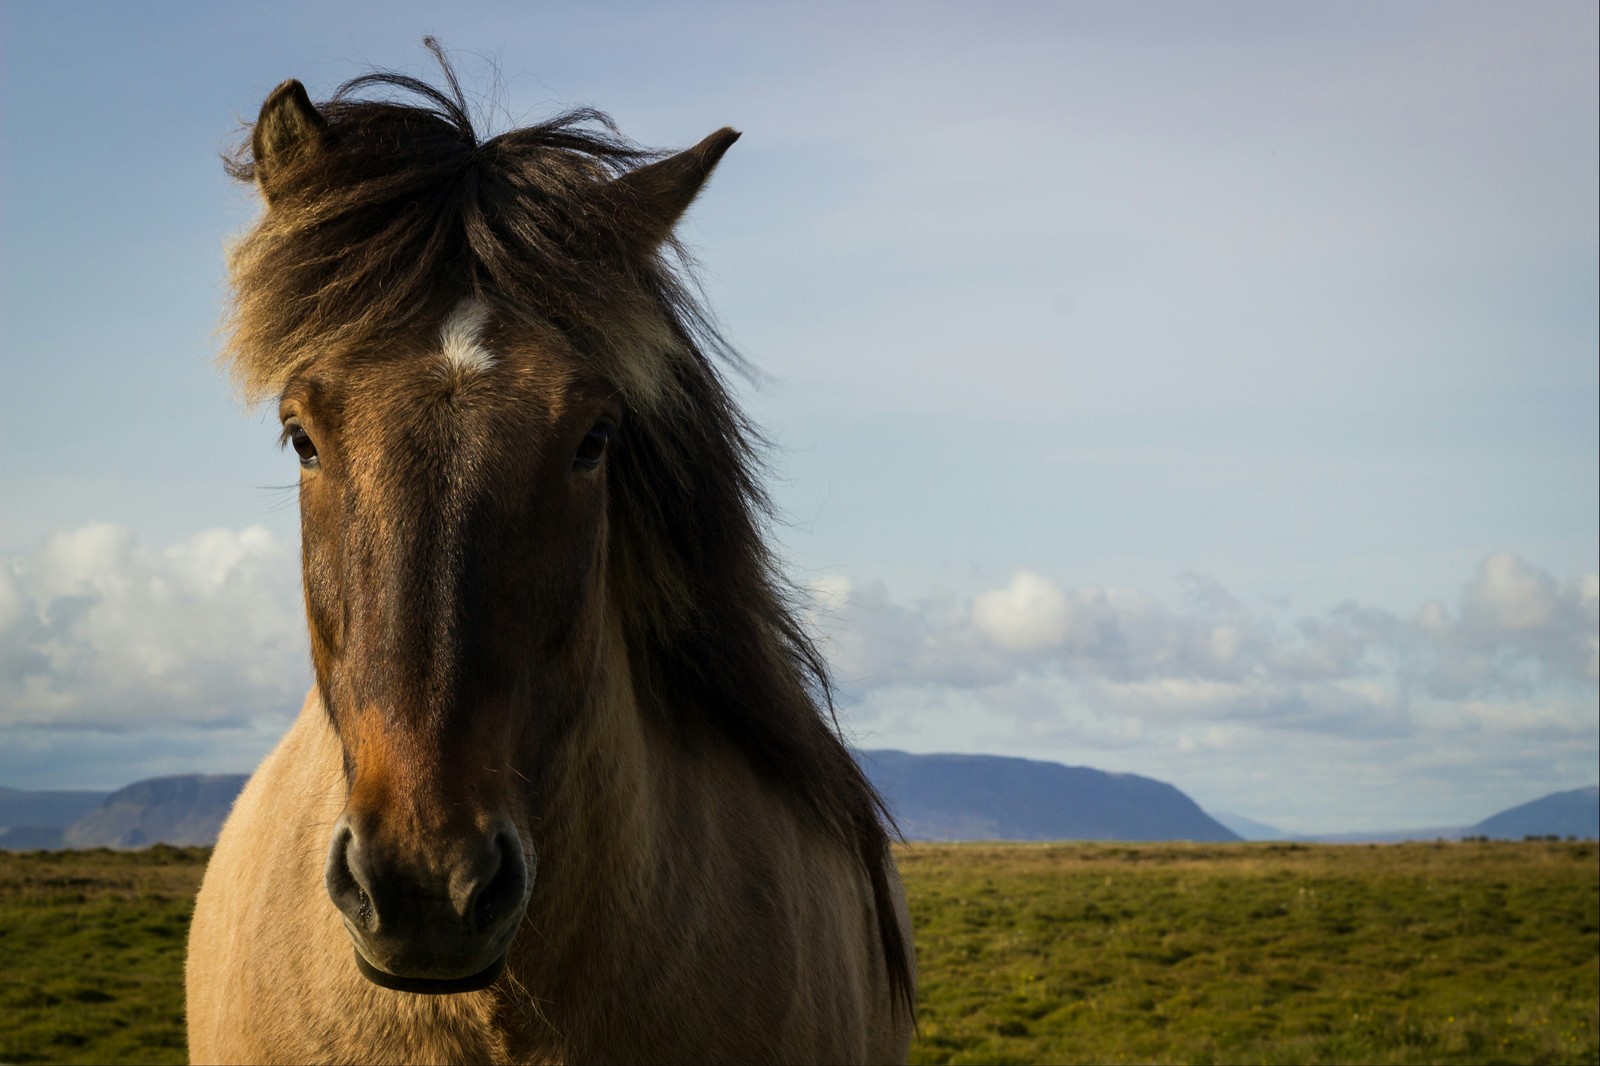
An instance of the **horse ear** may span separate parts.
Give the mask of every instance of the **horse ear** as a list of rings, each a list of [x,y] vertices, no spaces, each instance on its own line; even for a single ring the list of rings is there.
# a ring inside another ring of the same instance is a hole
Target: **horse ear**
[[[652,250],[666,240],[727,150],[742,134],[725,126],[692,147],[619,176],[611,184],[627,205],[640,214],[646,225],[645,239]]]
[[[331,144],[332,138],[327,122],[312,103],[302,83],[295,79],[288,79],[275,88],[265,101],[252,131],[252,148],[255,180],[269,204],[275,196],[274,183],[284,166],[303,153],[323,150]]]

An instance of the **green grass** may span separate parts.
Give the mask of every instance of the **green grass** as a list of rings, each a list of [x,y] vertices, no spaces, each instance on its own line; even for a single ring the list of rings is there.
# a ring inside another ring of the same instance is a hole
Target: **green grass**
[[[1594,844],[1540,843],[1400,844],[1375,847],[1281,845],[914,845],[901,853],[921,964],[921,1031],[913,1063],[1071,1062],[1600,1062],[1600,854]]]
[[[913,1062],[1600,1062],[1600,852],[1594,844],[1530,842],[1395,845],[1375,847],[1280,845],[912,845],[899,853],[916,927],[923,1012]],[[184,931],[206,851],[157,847],[142,852],[0,853],[0,1062],[182,1062],[182,963]]]
[[[191,907],[209,850],[156,847],[134,853],[113,851],[0,853],[0,1063],[72,1062],[182,1063],[186,1058],[183,1022],[182,964]]]

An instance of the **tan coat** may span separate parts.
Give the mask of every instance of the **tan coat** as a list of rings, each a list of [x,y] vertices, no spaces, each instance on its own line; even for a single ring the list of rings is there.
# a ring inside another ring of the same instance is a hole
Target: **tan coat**
[[[270,94],[232,171],[260,188],[268,210],[233,247],[226,361],[248,396],[276,400],[284,437],[301,463],[302,566],[316,687],[290,732],[249,783],[222,833],[196,904],[187,967],[189,1050],[195,1062],[651,1062],[904,1061],[915,984],[909,925],[877,796],[828,716],[827,671],[769,549],[755,438],[712,360],[729,351],[669,255],[672,229],[738,134],[726,128],[664,159],[630,148],[586,111],[482,139],[447,63],[448,94],[394,73],[361,77],[319,106],[292,79]]]
[[[314,692],[290,732],[251,779],[223,830],[196,904],[186,972],[190,1055],[193,1062],[904,1062],[911,1028],[887,989],[870,892],[846,853],[817,840],[729,758],[714,779],[655,769],[632,779],[640,787],[584,810],[553,811],[529,908],[505,977],[484,992],[424,997],[381,989],[359,976],[340,917],[322,886],[328,831],[345,803],[339,743]],[[575,796],[644,753],[644,730],[634,729],[635,744],[598,744],[597,730],[573,739],[566,760]],[[586,849],[580,836],[607,822],[622,832],[600,836]]]

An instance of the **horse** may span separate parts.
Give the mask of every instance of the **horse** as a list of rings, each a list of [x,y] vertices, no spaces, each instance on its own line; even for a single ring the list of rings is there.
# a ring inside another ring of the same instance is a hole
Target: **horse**
[[[774,511],[759,479],[764,442],[732,397],[725,373],[739,358],[714,327],[674,228],[739,133],[725,127],[677,154],[643,150],[588,108],[482,139],[449,61],[429,42],[445,73],[441,84],[381,70],[356,77],[319,104],[293,79],[270,93],[226,167],[265,201],[259,218],[227,251],[232,294],[219,358],[249,402],[276,402],[283,440],[298,458],[304,601],[314,682],[291,728],[251,777],[223,827],[196,900],[186,959],[187,1044],[194,1062],[656,1062],[905,1061],[916,1019],[910,918],[891,852],[893,820],[838,733],[825,664],[767,539]]]

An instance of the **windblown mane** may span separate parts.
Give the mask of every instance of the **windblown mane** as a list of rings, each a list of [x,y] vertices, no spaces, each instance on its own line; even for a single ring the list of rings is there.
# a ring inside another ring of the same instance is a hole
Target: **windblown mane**
[[[686,257],[611,179],[662,154],[634,146],[599,112],[582,109],[481,141],[454,73],[437,49],[449,92],[400,74],[379,71],[351,80],[317,108],[327,123],[326,151],[302,152],[273,169],[271,208],[229,251],[233,297],[223,359],[248,398],[271,398],[314,360],[356,364],[412,353],[417,336],[434,336],[448,311],[467,295],[485,301],[499,318],[547,335],[553,330],[618,391],[627,408],[608,482],[611,499],[610,582],[624,621],[643,702],[681,716],[688,737],[699,723],[719,731],[811,819],[856,852],[872,884],[891,986],[912,1006],[911,965],[887,882],[890,816],[837,733],[825,661],[797,617],[795,598],[767,546],[764,530],[774,511],[759,481],[761,438],[736,406],[712,357],[741,365],[698,302]],[[234,178],[254,181],[259,167],[247,139],[227,163]]]

